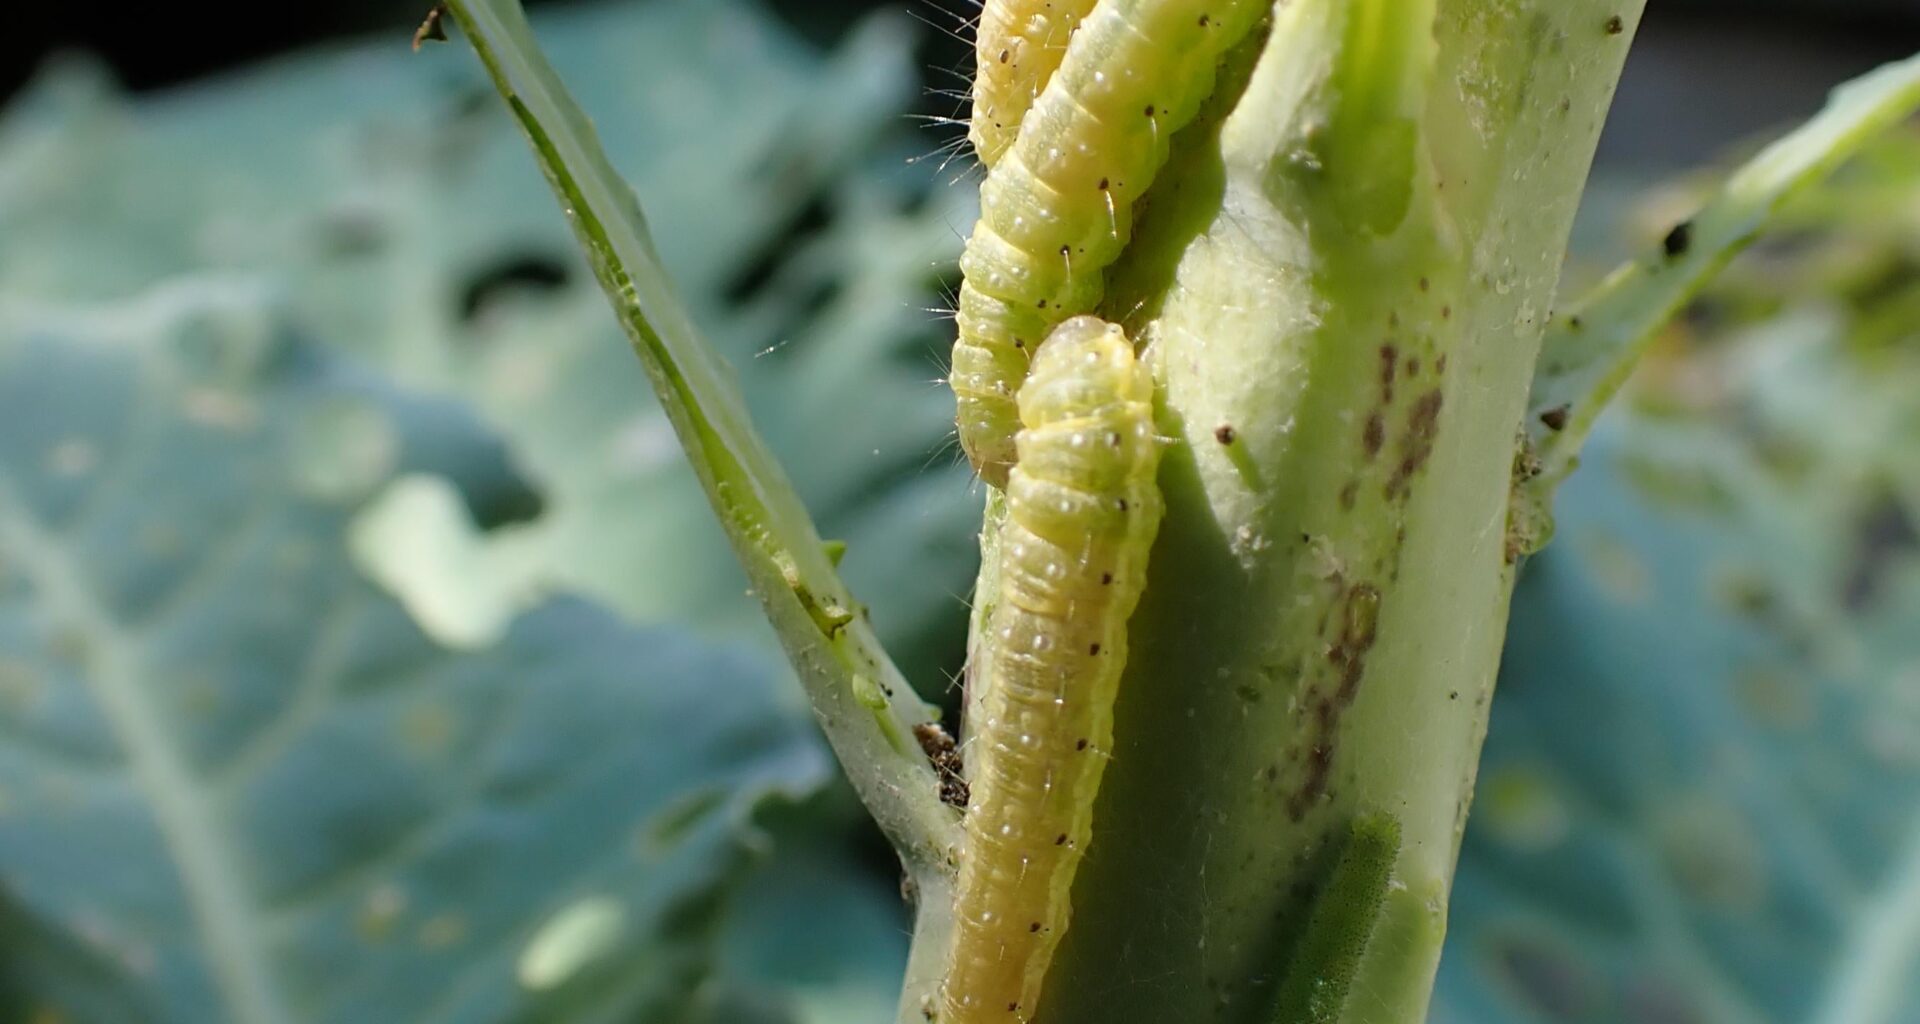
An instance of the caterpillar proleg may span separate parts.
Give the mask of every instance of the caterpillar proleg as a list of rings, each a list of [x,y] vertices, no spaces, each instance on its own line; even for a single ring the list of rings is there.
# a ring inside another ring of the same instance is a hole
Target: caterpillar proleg
[[[941,996],[940,1024],[1023,1024],[1032,1018],[1053,953],[1069,922],[1072,879],[1091,835],[1092,808],[1110,750],[1114,702],[1126,658],[1126,625],[1144,588],[1147,559],[1163,508],[1155,479],[1160,451],[1152,420],[1153,381],[1120,328],[1088,315],[1059,324],[1039,349],[1019,396],[1018,465],[1011,470],[999,565],[999,595],[988,626],[993,638],[975,672],[982,721],[971,725],[971,794],[955,908],[956,932]]]
[[[1014,459],[1018,415],[1014,401],[1033,349],[1055,324],[1093,309],[1103,294],[1105,269],[1117,258],[1131,235],[1133,203],[1144,193],[1167,158],[1170,136],[1191,120],[1212,89],[1218,60],[1271,9],[1271,0],[1099,0],[1069,43],[1063,62],[1021,120],[1016,137],[990,170],[981,190],[981,212],[963,256],[951,381],[957,397],[959,439],[977,473],[990,484],[1003,488]]]

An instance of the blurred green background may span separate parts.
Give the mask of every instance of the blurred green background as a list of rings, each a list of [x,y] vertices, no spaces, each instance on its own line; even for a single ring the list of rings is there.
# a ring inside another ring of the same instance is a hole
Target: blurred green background
[[[164,40],[143,7],[30,8],[6,36],[0,139],[0,1021],[53,1022],[852,1022],[888,1020],[906,940],[895,865],[841,787],[650,396],[511,125],[459,46],[406,52],[419,5],[363,2],[277,16],[211,3],[169,12]],[[1920,134],[1890,138],[1810,197],[1675,325],[1561,501],[1558,538],[1522,581],[1433,1019],[1450,1024],[1920,1024],[1920,312]],[[925,6],[665,1],[539,5],[540,35],[638,190],[689,307],[734,364],[760,424],[829,534],[850,541],[845,571],[909,674],[931,698],[954,698],[978,500],[948,444],[950,401],[937,383],[954,255],[971,216],[965,167],[921,159],[949,136],[912,116],[949,113],[964,49]],[[1573,281],[1662,236],[1733,155],[1816,108],[1829,85],[1920,46],[1920,11],[1903,2],[1654,3],[1616,106],[1576,244]],[[102,55],[43,63],[60,46]]]

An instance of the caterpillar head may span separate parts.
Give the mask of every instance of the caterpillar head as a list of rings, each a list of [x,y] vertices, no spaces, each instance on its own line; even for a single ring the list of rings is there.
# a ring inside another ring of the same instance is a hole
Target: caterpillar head
[[[1028,429],[1040,429],[1067,421],[1103,418],[1116,405],[1151,402],[1153,387],[1151,377],[1136,359],[1133,347],[1122,328],[1094,316],[1078,316],[1057,325],[1036,353],[1027,379],[1017,394],[1021,421]]]

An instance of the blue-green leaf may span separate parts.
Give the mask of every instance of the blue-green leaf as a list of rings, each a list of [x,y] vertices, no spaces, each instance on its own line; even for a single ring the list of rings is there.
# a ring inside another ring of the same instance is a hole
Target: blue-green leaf
[[[517,618],[495,646],[449,652],[352,568],[343,539],[362,503],[397,473],[454,473],[484,481],[501,473],[500,454],[445,404],[416,404],[292,338],[255,308],[182,299],[169,308],[116,307],[58,319],[8,320],[0,340],[0,574],[0,899],[26,927],[0,934],[0,973],[35,1021],[241,1023],[686,1020],[702,999],[727,898],[755,860],[762,804],[818,787],[829,770],[817,741],[770,698],[781,672],[760,657],[706,646],[670,629],[638,630],[575,598],[551,600]]]
[[[1557,539],[1527,569],[1519,588],[1438,986],[1436,1024],[1581,1024],[1623,1021],[1693,1024],[1903,1024],[1920,1019],[1920,637],[1920,459],[1920,287],[1911,276],[1920,145],[1908,133],[1871,146],[1860,163],[1784,211],[1793,236],[1744,257],[1662,341],[1628,393],[1634,402],[1602,422],[1583,466],[1560,490]]]
[[[736,989],[762,992],[767,1003],[786,1006],[800,1024],[881,1024],[894,1018],[907,958],[906,938],[911,925],[896,873],[884,858],[876,833],[848,794],[829,790],[828,798],[768,818],[780,852],[748,879],[733,902],[722,943],[719,977]],[[849,833],[864,837],[873,859],[851,856]]]
[[[298,321],[324,344],[354,351],[414,387],[466,396],[505,440],[544,498],[538,515],[508,531],[476,532],[417,491],[381,508],[389,536],[457,538],[437,560],[418,548],[386,581],[418,608],[460,594],[467,618],[444,625],[457,636],[495,636],[518,605],[555,586],[590,593],[634,618],[690,620],[713,632],[765,629],[664,417],[512,123],[470,55],[448,45],[410,54],[399,36],[278,64],[150,99],[129,102],[84,70],[51,77],[0,126],[0,304],[135,294],[179,273],[216,268],[255,273],[286,294]],[[931,182],[898,160],[931,140],[896,138],[914,83],[910,32],[899,16],[870,19],[831,55],[817,54],[752,3],[674,1],[552,9],[539,23],[539,40],[589,113],[612,159],[643,198],[661,255],[694,319],[734,366],[755,419],[826,534],[850,544],[841,570],[887,642],[924,679],[958,638],[959,606],[975,558],[967,476],[938,452],[951,431],[951,398],[935,385],[947,330],[928,312],[969,215],[925,194]]]

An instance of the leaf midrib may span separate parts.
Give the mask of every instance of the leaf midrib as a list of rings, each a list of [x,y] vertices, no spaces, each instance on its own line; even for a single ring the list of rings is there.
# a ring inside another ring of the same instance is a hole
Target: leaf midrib
[[[47,608],[91,638],[93,656],[80,674],[124,749],[132,781],[143,792],[173,858],[208,954],[209,969],[234,1020],[257,1024],[292,1024],[293,1020],[274,982],[260,923],[236,881],[244,876],[232,851],[221,840],[212,812],[194,785],[191,771],[160,725],[160,712],[138,682],[137,646],[93,594],[59,540],[33,520],[5,481],[0,479],[0,541],[31,580]]]
[[[1898,855],[1890,861],[1880,897],[1862,909],[1866,920],[1853,931],[1853,939],[1843,947],[1838,962],[1841,966],[1815,1014],[1808,1018],[1818,1024],[1880,1024],[1894,1019],[1920,957],[1920,821],[1913,822]]]

